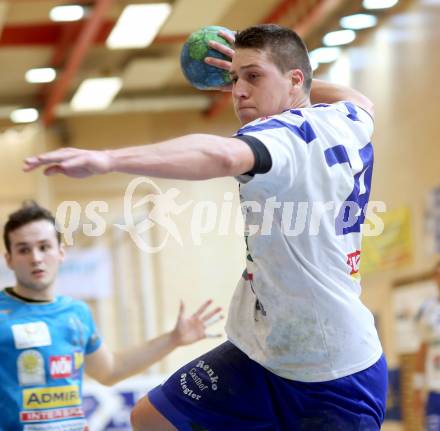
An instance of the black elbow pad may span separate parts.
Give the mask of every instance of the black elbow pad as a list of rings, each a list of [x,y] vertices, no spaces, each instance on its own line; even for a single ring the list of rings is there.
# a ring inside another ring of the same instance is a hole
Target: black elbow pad
[[[270,154],[266,147],[260,140],[255,137],[247,135],[243,135],[239,136],[235,136],[235,138],[239,139],[248,144],[254,155],[255,161],[253,168],[249,171],[243,174],[253,176],[256,174],[262,174],[266,173],[271,169],[272,165],[272,159]]]

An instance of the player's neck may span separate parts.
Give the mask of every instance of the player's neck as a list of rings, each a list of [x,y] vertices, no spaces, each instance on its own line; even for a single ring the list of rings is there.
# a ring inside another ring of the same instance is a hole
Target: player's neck
[[[308,108],[312,106],[311,104],[310,97],[307,97],[309,96],[303,94],[303,95],[298,97],[293,103],[293,107],[297,109],[306,108]]]
[[[38,290],[30,288],[18,284],[11,289],[17,296],[26,300],[42,302],[52,302],[55,298],[53,285],[42,290]]]

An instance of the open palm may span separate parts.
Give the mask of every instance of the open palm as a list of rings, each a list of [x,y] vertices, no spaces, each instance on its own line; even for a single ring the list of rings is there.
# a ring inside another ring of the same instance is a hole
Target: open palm
[[[177,340],[178,345],[188,345],[208,337],[220,337],[222,334],[210,335],[206,334],[206,328],[223,318],[219,313],[222,311],[221,307],[217,307],[211,310],[209,308],[213,301],[209,300],[200,306],[198,310],[189,317],[185,317],[185,305],[181,300],[178,317],[173,333]]]

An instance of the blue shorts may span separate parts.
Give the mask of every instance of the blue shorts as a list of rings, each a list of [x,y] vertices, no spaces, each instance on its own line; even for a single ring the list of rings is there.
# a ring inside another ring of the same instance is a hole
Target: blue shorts
[[[426,431],[440,431],[440,393],[436,392],[429,392],[427,399],[426,407],[426,411],[425,426]]]
[[[282,378],[272,373],[251,359],[228,341],[215,348],[180,369],[161,385],[149,392],[148,397],[157,410],[165,417],[180,431],[297,431],[378,431],[384,419],[387,387],[387,365],[384,357],[368,369],[349,376],[327,382],[313,383],[305,383]]]

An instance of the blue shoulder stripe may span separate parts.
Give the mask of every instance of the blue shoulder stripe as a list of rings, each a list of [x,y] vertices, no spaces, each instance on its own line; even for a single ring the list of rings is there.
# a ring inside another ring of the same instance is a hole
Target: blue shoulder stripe
[[[246,126],[242,128],[237,132],[237,136],[243,135],[248,133],[264,131],[264,130],[286,128],[303,140],[308,144],[316,139],[316,135],[314,131],[308,122],[304,121],[301,126],[297,126],[274,118],[265,122],[250,126]]]
[[[346,148],[342,145],[338,145],[327,149],[324,151],[326,161],[329,167],[331,167],[336,164],[348,163],[351,168],[351,164]]]
[[[289,112],[296,115],[303,117],[303,114],[301,110],[294,109],[290,109]]]
[[[350,113],[346,116],[353,121],[360,121],[360,120],[358,116],[357,111],[353,103],[349,102],[344,102],[344,104],[347,108],[349,112]]]

